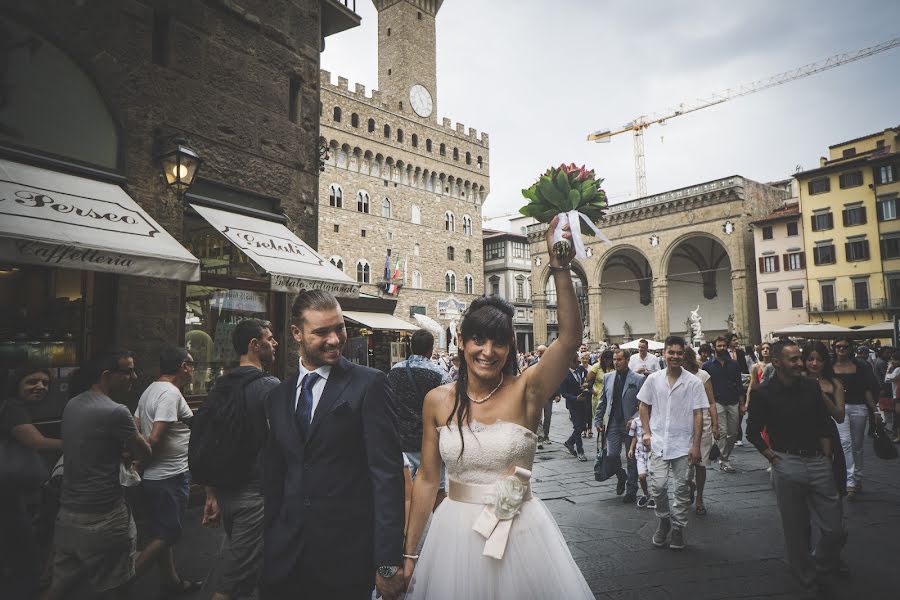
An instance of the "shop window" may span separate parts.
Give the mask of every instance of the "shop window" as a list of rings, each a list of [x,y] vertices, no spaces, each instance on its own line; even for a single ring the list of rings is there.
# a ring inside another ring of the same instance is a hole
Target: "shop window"
[[[57,158],[98,166],[108,170],[119,170],[119,140],[116,124],[104,100],[91,80],[68,56],[47,40],[16,22],[0,16],[0,36],[3,46],[2,100],[0,104],[0,145],[22,147]]]

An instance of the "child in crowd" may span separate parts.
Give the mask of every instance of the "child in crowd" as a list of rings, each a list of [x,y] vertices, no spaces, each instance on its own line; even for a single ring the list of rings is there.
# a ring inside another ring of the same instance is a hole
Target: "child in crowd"
[[[631,442],[627,455],[630,460],[636,460],[639,482],[643,495],[638,499],[637,504],[638,508],[644,508],[655,509],[656,505],[655,500],[649,496],[647,480],[648,466],[648,452],[642,443],[643,429],[639,413],[635,413],[628,423],[628,435],[631,436]]]

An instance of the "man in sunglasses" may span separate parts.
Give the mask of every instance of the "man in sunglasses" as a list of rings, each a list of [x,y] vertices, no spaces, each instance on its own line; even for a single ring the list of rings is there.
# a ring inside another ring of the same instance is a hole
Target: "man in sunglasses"
[[[193,380],[194,360],[184,347],[165,346],[160,353],[160,376],[142,393],[134,415],[137,426],[148,440],[153,451],[152,460],[144,467],[142,487],[147,507],[149,526],[149,541],[136,560],[135,570],[139,577],[155,563],[159,568],[162,595],[189,592],[200,588],[201,583],[180,579],[174,564],[173,547],[181,535],[183,518],[187,505],[191,480],[188,468],[188,452],[190,430],[187,424],[194,415],[180,390]]]

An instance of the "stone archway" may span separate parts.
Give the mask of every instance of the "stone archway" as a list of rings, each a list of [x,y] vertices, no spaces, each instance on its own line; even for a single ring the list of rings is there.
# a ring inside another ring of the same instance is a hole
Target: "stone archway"
[[[601,336],[615,342],[628,341],[637,337],[651,337],[654,333],[653,270],[647,256],[637,248],[629,245],[618,246],[607,252],[599,268],[599,295],[602,299],[602,315]]]
[[[709,340],[734,329],[735,318],[734,291],[732,283],[733,262],[723,242],[710,235],[697,233],[684,236],[671,245],[663,262],[667,295],[667,315],[656,315],[667,321],[669,332],[682,335],[689,331],[687,320],[690,312],[698,307],[705,338]]]

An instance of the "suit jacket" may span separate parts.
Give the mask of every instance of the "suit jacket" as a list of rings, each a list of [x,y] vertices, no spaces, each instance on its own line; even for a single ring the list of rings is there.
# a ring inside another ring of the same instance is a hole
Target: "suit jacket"
[[[737,348],[735,351],[736,356],[735,360],[740,368],[742,374],[749,374],[750,372],[745,352],[742,348]]]
[[[572,374],[572,370],[568,371],[563,381],[560,385],[557,393],[565,399],[567,409],[575,408],[579,403],[577,396],[582,392],[581,385],[585,380],[587,373],[586,369],[580,365],[574,369],[579,378]]]
[[[343,358],[331,370],[304,440],[294,416],[298,374],[294,374],[271,392],[267,400],[270,434],[264,456],[262,486],[265,501],[263,581],[270,584],[282,582],[301,564],[326,578],[352,585],[374,582],[375,569],[381,565],[401,565],[404,528],[404,476],[394,400],[386,375],[380,371],[357,365]]]
[[[623,413],[625,421],[631,418],[639,408],[638,394],[645,380],[644,376],[629,369],[626,376],[622,396]],[[603,388],[595,417],[595,426],[604,426],[608,423],[611,412],[616,372],[615,370],[603,375]]]

